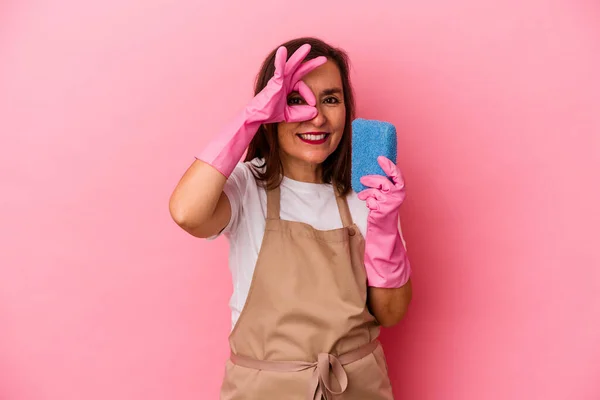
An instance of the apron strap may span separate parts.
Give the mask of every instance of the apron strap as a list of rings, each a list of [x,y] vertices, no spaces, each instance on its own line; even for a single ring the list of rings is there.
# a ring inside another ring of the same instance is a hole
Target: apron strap
[[[340,216],[342,221],[343,227],[347,227],[353,225],[353,221],[352,218],[347,201],[347,196],[340,196],[336,187],[335,189],[336,199]]]
[[[267,190],[267,219],[271,219],[278,220],[280,219],[280,190],[279,186],[272,190]]]

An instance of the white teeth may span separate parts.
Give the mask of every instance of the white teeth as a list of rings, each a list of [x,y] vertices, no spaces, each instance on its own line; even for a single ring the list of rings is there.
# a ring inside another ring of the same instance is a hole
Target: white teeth
[[[326,136],[326,134],[317,134],[319,135],[311,134],[300,134],[301,137],[306,140],[315,141],[324,139]]]

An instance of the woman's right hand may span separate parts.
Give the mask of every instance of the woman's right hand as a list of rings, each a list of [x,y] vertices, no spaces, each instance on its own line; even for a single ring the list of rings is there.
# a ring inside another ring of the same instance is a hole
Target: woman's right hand
[[[306,121],[312,119],[317,115],[316,102],[315,96],[310,89],[302,80],[305,75],[327,62],[327,58],[323,55],[303,63],[311,48],[310,44],[304,44],[287,60],[287,49],[283,46],[278,48],[275,58],[275,70],[274,75],[268,82],[264,89],[253,98],[246,109],[251,120],[262,123],[297,122]],[[304,99],[308,105],[288,105],[288,95],[293,92],[298,92]]]

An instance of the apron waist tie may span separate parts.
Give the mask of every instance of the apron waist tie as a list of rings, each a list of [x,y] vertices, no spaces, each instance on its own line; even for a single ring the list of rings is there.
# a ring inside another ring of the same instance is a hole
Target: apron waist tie
[[[314,368],[314,372],[310,381],[308,399],[313,400],[330,399],[332,395],[338,395],[342,393],[346,390],[348,383],[348,379],[345,371],[343,365],[349,364],[359,360],[372,353],[379,345],[379,341],[375,340],[369,343],[347,353],[337,356],[327,353],[320,353],[316,362],[292,361],[272,361],[260,360],[244,356],[231,353],[230,360],[233,364],[244,367],[260,370],[283,372],[296,372]],[[332,373],[340,384],[340,391],[331,390],[330,373]]]

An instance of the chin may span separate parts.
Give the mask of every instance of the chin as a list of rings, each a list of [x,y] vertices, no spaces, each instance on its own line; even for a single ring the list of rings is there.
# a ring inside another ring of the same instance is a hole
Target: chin
[[[328,153],[322,153],[318,154],[301,155],[297,158],[307,163],[314,164],[321,164],[328,158],[330,154]]]

